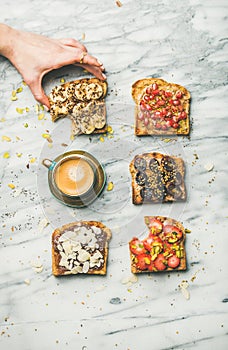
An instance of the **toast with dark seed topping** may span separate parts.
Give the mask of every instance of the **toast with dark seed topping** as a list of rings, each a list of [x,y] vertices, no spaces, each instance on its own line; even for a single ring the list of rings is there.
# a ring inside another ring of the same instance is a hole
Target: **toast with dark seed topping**
[[[72,122],[72,135],[98,133],[104,133],[106,130],[106,114],[105,97],[107,93],[107,83],[95,78],[85,78],[78,80],[68,82],[54,88],[49,95],[50,107],[51,105],[50,112],[53,122],[60,118],[69,117]]]
[[[168,202],[185,201],[186,199],[186,189],[184,180],[185,176],[185,167],[184,162],[181,158],[165,155],[155,152],[145,153],[140,155],[136,155],[131,162],[129,167],[132,178],[132,202],[135,204]]]

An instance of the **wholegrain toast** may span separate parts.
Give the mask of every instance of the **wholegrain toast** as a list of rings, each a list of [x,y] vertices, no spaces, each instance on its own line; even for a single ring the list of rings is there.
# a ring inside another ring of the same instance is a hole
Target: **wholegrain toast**
[[[107,93],[107,83],[96,78],[84,78],[59,85],[54,88],[49,95],[50,108],[50,112],[53,123],[60,118],[69,117],[72,122],[72,135],[98,133],[102,133],[106,131],[106,114],[105,97]]]
[[[182,271],[187,269],[187,261],[186,257],[185,244],[186,233],[182,223],[174,219],[161,216],[147,216],[144,218],[147,226],[148,226],[149,232],[148,236],[142,240],[135,237],[129,242],[130,257],[131,265],[131,270],[133,274],[148,272],[171,271]]]
[[[132,191],[132,202],[135,204],[168,202],[184,201],[186,200],[185,173],[185,166],[184,161],[180,158],[173,156],[164,155],[157,152],[151,152],[138,155],[137,154],[131,162],[129,168],[132,179],[131,183]]]
[[[56,229],[55,230],[52,235],[52,271],[53,275],[57,276],[75,274],[88,274],[105,275],[107,270],[108,248],[108,243],[111,238],[111,231],[103,223],[95,221],[79,221],[68,224]]]
[[[136,81],[132,86],[132,96],[135,103],[135,134],[139,136],[142,135],[188,135],[190,131],[190,120],[189,116],[190,108],[190,93],[186,88],[178,84],[169,83],[162,79],[154,78],[147,78]]]

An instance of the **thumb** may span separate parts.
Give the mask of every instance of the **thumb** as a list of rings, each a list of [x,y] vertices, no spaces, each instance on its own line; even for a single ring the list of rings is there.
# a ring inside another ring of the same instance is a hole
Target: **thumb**
[[[48,111],[50,109],[50,105],[49,100],[42,87],[41,82],[42,81],[35,81],[29,84],[28,85],[35,99],[40,103],[47,107]]]

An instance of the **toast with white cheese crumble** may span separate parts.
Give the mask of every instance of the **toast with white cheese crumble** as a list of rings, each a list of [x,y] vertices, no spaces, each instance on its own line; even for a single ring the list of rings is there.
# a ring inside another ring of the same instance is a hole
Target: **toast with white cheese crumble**
[[[69,117],[72,122],[72,135],[98,133],[102,133],[106,131],[106,114],[105,97],[107,93],[107,83],[95,78],[85,78],[83,79],[77,80],[65,83],[52,89],[51,93],[49,94],[50,108],[50,112],[53,122],[60,118]]]
[[[55,230],[52,235],[52,271],[53,275],[57,276],[75,274],[92,274],[105,275],[107,269],[108,247],[108,243],[111,238],[111,230],[100,222],[92,221],[80,221],[67,224]]]

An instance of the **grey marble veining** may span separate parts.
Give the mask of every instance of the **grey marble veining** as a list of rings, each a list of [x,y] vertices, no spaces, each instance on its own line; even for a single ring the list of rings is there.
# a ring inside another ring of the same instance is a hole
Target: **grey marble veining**
[[[74,37],[84,42],[90,52],[103,61],[107,71],[109,90],[107,99],[108,123],[114,128],[113,138],[106,137],[102,143],[97,136],[83,136],[70,141],[70,120],[61,120],[53,125],[47,112],[43,120],[38,120],[36,104],[28,88],[22,85],[22,78],[6,59],[0,57],[0,146],[0,199],[1,203],[0,256],[0,349],[45,350],[59,349],[96,350],[101,348],[126,350],[205,349],[228,349],[227,302],[228,295],[227,250],[228,243],[227,228],[227,112],[228,108],[227,89],[227,44],[228,40],[227,23],[228,9],[227,2],[222,0],[148,1],[122,1],[122,7],[118,7],[115,1],[49,1],[41,2],[24,0],[17,2],[3,0],[1,4],[0,21],[23,30],[32,31],[53,37]],[[181,137],[167,144],[162,138],[137,138],[133,132],[133,103],[131,97],[131,84],[138,79],[152,76],[185,85],[191,93],[191,112],[192,130],[189,138]],[[51,273],[51,235],[55,227],[76,219],[88,219],[101,220],[113,230],[113,238],[110,245],[108,272],[106,277],[77,276],[55,279]],[[146,232],[143,216],[156,214],[167,215],[179,220],[192,231],[187,236],[186,243],[188,270],[182,273],[144,275],[139,277],[136,283],[123,283],[130,275],[130,263],[127,243],[132,236],[143,236]],[[102,162],[107,174],[107,181],[114,181],[114,190],[109,192],[105,188],[100,197],[87,208],[77,209],[61,206],[50,193],[47,181],[47,169],[40,164],[44,157],[55,157],[61,153],[76,148],[85,149],[92,153]],[[181,156],[185,161],[187,170],[186,183],[188,197],[186,203],[136,206],[131,203],[130,176],[128,166],[135,154],[151,150]],[[83,75],[79,68],[67,67],[49,74],[44,78],[44,87],[47,92],[64,77],[67,81]],[[184,280],[188,282],[189,301],[182,294],[178,285]],[[11,101],[12,90],[22,86],[23,90],[15,102]],[[53,141],[52,147],[42,136],[48,129]],[[28,107],[29,111],[22,114],[16,113],[16,107]],[[43,271],[36,273],[34,265],[43,265]],[[215,166],[209,173],[204,167],[209,163]],[[5,141],[3,136],[10,137],[10,142]],[[8,184],[14,184],[15,188],[11,189]]]

